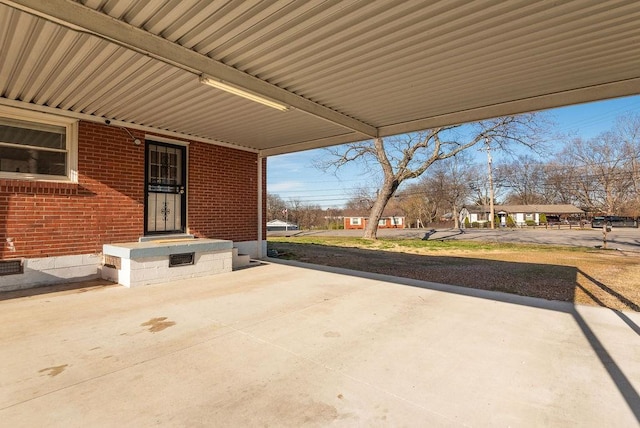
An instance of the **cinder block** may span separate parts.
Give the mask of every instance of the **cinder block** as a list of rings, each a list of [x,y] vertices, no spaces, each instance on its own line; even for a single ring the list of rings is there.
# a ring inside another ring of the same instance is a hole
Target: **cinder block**
[[[139,258],[121,258],[121,268],[118,272],[118,282],[127,286],[134,286],[154,284],[204,276],[231,271],[232,267],[232,248],[230,245],[228,250],[219,251],[195,252],[194,265],[189,265],[169,267],[169,255],[152,256]],[[113,245],[108,248],[115,247],[114,252],[120,247]],[[104,274],[114,276],[113,271]],[[150,243],[146,243],[147,248]]]
[[[37,271],[44,271],[54,269],[56,266],[56,262],[55,257],[46,257],[47,258],[24,259],[24,265],[25,269],[31,269]]]
[[[118,270],[114,268],[106,266],[102,266],[101,269],[101,278],[110,281],[114,282],[119,283],[119,279]]]
[[[82,265],[86,265],[93,264],[97,265],[101,264],[102,260],[102,254],[92,253],[94,254],[86,254],[82,255]]]
[[[72,255],[70,256],[66,256],[52,257],[54,260],[54,264],[55,264],[54,268],[58,269],[59,268],[69,268],[82,265],[83,261],[82,255]]]

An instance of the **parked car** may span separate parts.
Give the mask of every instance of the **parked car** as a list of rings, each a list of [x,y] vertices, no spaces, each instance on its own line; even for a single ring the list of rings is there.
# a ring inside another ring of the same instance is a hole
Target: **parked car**
[[[613,216],[596,216],[592,218],[591,224],[592,228],[602,228],[605,224],[612,227],[631,227],[638,228],[638,219],[633,217]]]

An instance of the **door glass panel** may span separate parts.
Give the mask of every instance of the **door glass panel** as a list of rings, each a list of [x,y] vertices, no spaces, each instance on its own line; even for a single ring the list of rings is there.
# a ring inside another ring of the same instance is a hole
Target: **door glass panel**
[[[148,210],[147,221],[147,230],[151,232],[168,232],[181,230],[182,218],[182,199],[183,195],[179,194],[149,192],[147,203]]]

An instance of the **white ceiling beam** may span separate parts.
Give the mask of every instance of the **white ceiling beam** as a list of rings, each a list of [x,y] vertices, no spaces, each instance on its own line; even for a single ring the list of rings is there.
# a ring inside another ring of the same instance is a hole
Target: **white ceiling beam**
[[[385,137],[432,128],[454,124],[468,123],[489,118],[549,109],[558,107],[626,96],[640,93],[640,78],[637,78],[566,91],[492,105],[446,114],[380,127],[379,132],[381,137]],[[328,146],[350,143],[369,139],[368,136],[353,132],[325,138],[284,145],[261,150],[260,154],[265,157]]]
[[[326,147],[366,140],[371,139],[367,135],[352,132],[350,133],[312,140],[304,141],[296,143],[282,145],[260,150],[260,156],[265,157],[289,153]]]
[[[201,74],[214,77],[270,99],[280,102],[298,110],[372,138],[377,136],[378,132],[377,128],[297,95],[208,57],[124,22],[70,0],[0,0],[0,2],[15,8],[47,19],[77,31],[84,31],[103,38],[194,73],[196,79]]]

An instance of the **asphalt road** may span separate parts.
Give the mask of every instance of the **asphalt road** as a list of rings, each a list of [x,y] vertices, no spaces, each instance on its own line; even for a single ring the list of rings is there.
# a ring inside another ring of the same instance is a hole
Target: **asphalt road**
[[[510,242],[568,246],[597,247],[603,247],[603,234],[601,229],[579,228],[567,229],[546,229],[542,228],[530,229],[430,229],[426,229],[379,229],[378,237],[389,237],[413,239],[422,239],[426,237],[430,240],[458,240],[492,242]],[[640,251],[640,229],[632,228],[614,228],[607,236],[607,248],[628,251]],[[350,236],[357,237],[362,236],[362,230],[315,230],[311,231],[285,231],[269,232],[267,236]]]

